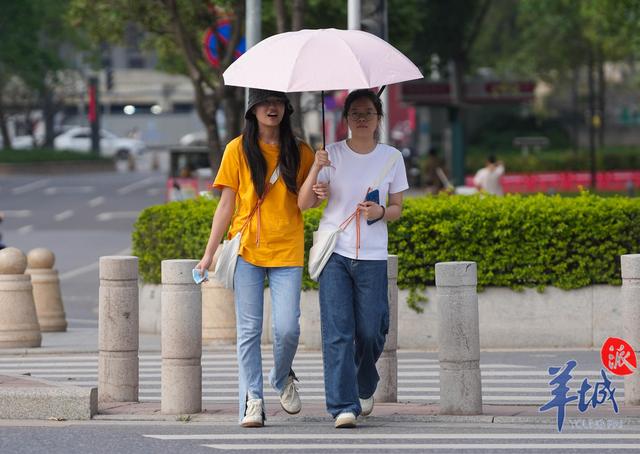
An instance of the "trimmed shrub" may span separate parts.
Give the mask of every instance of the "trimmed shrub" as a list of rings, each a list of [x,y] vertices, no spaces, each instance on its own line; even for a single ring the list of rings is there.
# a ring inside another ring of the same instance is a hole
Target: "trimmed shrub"
[[[139,273],[144,282],[158,284],[161,280],[161,261],[167,259],[200,259],[205,249],[210,232],[213,215],[217,206],[218,200],[214,199],[198,198],[198,199],[164,204],[149,207],[143,210],[134,225],[132,236],[132,253],[139,258]]]
[[[480,288],[487,286],[501,286],[515,288],[556,286],[565,290],[595,284],[620,284],[620,254],[640,252],[640,200],[621,197],[604,198],[585,193],[573,198],[540,195],[527,197],[512,195],[504,197],[480,196],[446,196],[411,198],[405,201],[403,214],[400,220],[389,224],[389,252],[399,256],[399,287],[416,289],[435,284],[434,264],[441,261],[475,261],[478,265],[478,284]],[[146,208],[141,214],[134,227],[132,252],[140,258],[140,274],[145,282],[160,283],[160,260],[172,258],[200,258],[206,245],[216,201],[199,199]],[[318,225],[323,208],[305,211],[305,251],[311,247],[312,233]],[[305,264],[303,288],[316,288],[316,284],[309,279]]]

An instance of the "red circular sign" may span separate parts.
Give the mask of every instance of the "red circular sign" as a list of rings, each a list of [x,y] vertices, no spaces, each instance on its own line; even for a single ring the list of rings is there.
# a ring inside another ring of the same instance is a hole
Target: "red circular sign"
[[[604,343],[601,350],[601,359],[604,367],[612,373],[621,376],[629,375],[636,371],[637,363],[637,359],[634,349],[625,341],[619,338],[609,337]]]

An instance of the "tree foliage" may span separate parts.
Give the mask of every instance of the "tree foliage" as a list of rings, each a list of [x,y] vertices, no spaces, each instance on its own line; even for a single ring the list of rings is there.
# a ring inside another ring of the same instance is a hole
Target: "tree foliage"
[[[244,18],[244,0],[219,0],[213,1],[179,0],[71,0],[70,19],[73,23],[86,29],[95,42],[123,43],[125,29],[133,24],[146,33],[147,45],[157,50],[164,68],[187,75],[194,88],[196,110],[208,133],[212,168],[216,172],[221,159],[224,143],[239,130],[240,115],[243,103],[243,90],[233,87],[225,87],[221,73],[233,62],[235,49],[241,37]],[[203,36],[208,28],[217,26],[218,21],[226,18],[232,21],[232,36],[228,43],[217,40],[220,62],[219,67],[213,67],[205,57],[202,47]],[[226,115],[227,137],[221,137],[215,118],[216,111],[222,107]]]

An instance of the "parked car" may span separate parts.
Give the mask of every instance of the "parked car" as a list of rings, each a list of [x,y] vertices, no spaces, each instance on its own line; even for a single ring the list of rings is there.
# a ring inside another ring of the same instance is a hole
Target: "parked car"
[[[100,129],[100,141],[101,155],[105,157],[115,157],[119,159],[125,159],[130,155],[137,156],[144,152],[145,148],[144,142],[136,139],[119,137],[108,131]],[[88,127],[75,127],[61,134],[54,139],[54,148],[60,150],[67,150],[83,152],[91,152],[91,129]]]
[[[208,144],[207,132],[203,130],[189,133],[183,136],[179,140],[179,145],[184,146],[207,146]]]

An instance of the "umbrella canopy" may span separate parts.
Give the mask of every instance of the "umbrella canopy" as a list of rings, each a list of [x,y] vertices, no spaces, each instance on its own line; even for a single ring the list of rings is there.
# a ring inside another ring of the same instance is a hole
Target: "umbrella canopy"
[[[420,71],[408,58],[387,42],[369,33],[357,30],[319,29],[283,33],[269,37],[255,45],[229,66],[223,74],[225,85],[266,89],[284,92],[319,91],[369,88],[422,78]]]

